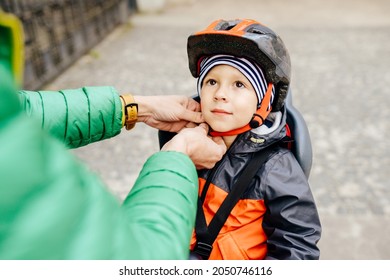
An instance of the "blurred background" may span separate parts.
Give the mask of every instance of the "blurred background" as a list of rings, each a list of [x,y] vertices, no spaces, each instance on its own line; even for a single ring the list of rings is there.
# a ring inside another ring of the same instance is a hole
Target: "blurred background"
[[[225,0],[135,0],[131,1],[117,0],[32,0],[6,1],[0,0],[0,6],[5,10],[15,13],[24,23],[26,54],[24,88],[32,90],[56,90],[86,86],[109,85],[116,87],[119,92],[140,95],[157,95],[179,94],[191,96],[195,93],[195,81],[189,72],[186,50],[187,36],[204,28],[215,19],[253,18],[267,25],[281,36],[290,52],[292,64],[292,84],[293,104],[303,115],[309,128],[313,150],[313,165],[309,179],[323,226],[323,234],[320,244],[322,260],[390,259],[390,140],[389,114],[390,97],[390,0],[294,0],[245,0],[241,1]],[[123,131],[118,137],[72,151],[105,181],[110,191],[121,201],[131,188],[146,158],[159,149],[156,130],[138,123],[133,131]]]

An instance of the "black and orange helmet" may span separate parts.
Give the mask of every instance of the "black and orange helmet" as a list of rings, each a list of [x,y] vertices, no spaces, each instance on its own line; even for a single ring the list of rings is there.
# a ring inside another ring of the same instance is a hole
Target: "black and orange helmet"
[[[283,106],[288,90],[290,82],[291,66],[289,54],[282,40],[273,30],[254,20],[246,19],[224,20],[220,19],[213,22],[205,29],[189,36],[187,44],[187,50],[191,74],[196,78],[199,76],[200,64],[203,57],[219,54],[226,54],[246,58],[256,63],[263,70],[266,80],[274,85],[275,89],[275,97],[272,106],[272,111],[278,111]]]

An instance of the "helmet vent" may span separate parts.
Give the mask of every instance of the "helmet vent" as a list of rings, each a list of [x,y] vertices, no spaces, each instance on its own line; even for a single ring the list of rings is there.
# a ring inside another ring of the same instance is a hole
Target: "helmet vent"
[[[213,29],[218,30],[222,30],[226,31],[230,30],[237,25],[237,22],[230,22],[226,21],[222,21]]]
[[[258,29],[254,27],[251,29],[247,31],[253,33],[263,35],[266,34],[261,30]]]

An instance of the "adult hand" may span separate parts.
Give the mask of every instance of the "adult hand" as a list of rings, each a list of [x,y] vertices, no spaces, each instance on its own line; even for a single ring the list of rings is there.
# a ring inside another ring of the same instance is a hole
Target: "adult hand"
[[[201,169],[205,168],[210,169],[220,160],[225,153],[227,149],[226,145],[221,137],[212,137],[208,136],[208,132],[209,128],[207,124],[203,123],[193,128],[184,128],[161,148],[162,151],[176,151],[184,153],[188,155],[194,163],[197,169]]]
[[[191,98],[185,96],[172,95],[168,96],[134,96],[135,101],[138,105],[138,121],[143,122],[152,127],[162,130],[173,132],[178,132],[190,122],[196,123],[200,123],[204,121],[200,111],[200,104]]]

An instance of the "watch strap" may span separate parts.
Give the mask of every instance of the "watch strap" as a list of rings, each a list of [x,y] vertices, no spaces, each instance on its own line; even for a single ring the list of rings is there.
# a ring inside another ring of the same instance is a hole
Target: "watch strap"
[[[124,121],[124,125],[128,131],[129,130],[132,129],[135,125],[137,121],[138,117],[138,105],[135,101],[133,96],[129,94],[127,95],[121,95],[120,98],[122,99],[123,103]]]

